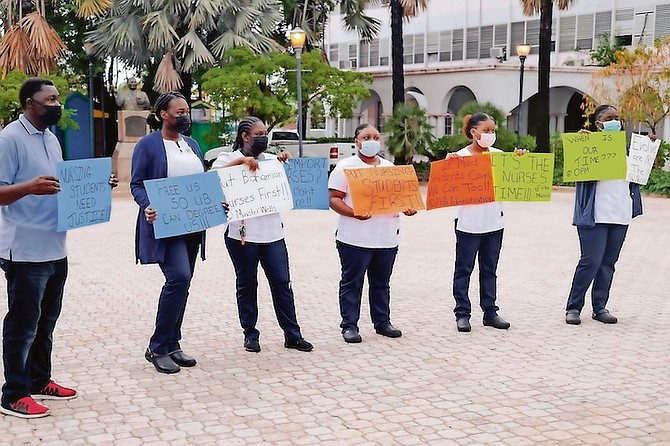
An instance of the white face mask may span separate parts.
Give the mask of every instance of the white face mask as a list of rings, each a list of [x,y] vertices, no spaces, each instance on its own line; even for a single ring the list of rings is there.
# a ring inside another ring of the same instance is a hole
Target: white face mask
[[[493,133],[481,133],[480,135],[480,139],[476,140],[477,144],[482,148],[488,148],[492,146],[495,142],[496,140],[496,134],[495,132]]]
[[[373,157],[378,154],[381,149],[381,145],[380,141],[374,140],[366,140],[361,142],[361,148],[359,149],[361,154],[367,157]]]

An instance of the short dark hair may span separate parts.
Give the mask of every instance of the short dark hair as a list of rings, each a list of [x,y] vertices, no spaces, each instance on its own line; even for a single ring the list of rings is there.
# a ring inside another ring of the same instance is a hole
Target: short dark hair
[[[252,126],[257,123],[263,121],[259,118],[254,116],[248,116],[240,121],[238,125],[237,130],[236,138],[232,146],[232,150],[241,150],[243,147],[243,142],[242,133],[250,134]]]
[[[365,129],[370,127],[374,127],[371,124],[367,123],[362,123],[364,124],[360,124],[355,130],[354,133],[354,137],[358,139],[358,135]]]
[[[181,92],[177,91],[172,91],[161,94],[156,101],[154,105],[154,112],[150,114],[147,118],[147,123],[152,129],[157,130],[162,127],[162,119],[160,116],[160,112],[167,109],[172,100],[180,98],[186,100],[185,96]]]
[[[602,104],[596,108],[592,114],[588,118],[589,126],[589,130],[594,131],[598,130],[596,122],[600,120],[602,114],[606,111],[610,109],[617,111],[616,107],[612,105],[606,104]]]
[[[43,78],[36,77],[32,77],[25,80],[21,86],[19,92],[19,97],[20,103],[22,108],[25,109],[27,101],[27,99],[32,98],[33,95],[42,90],[43,86],[46,85],[52,86],[55,84],[51,80]]]

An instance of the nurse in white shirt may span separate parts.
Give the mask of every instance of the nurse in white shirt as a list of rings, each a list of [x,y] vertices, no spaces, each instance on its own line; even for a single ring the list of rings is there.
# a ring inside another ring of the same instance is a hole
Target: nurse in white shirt
[[[260,332],[256,327],[258,316],[257,292],[258,284],[258,265],[261,265],[269,282],[275,314],[285,337],[284,347],[307,352],[313,350],[313,345],[303,338],[297,320],[293,293],[291,285],[288,254],[283,233],[283,226],[279,212],[271,214],[229,223],[224,235],[224,240],[236,273],[236,293],[239,318],[244,334],[244,348],[250,352],[260,352]],[[223,168],[245,164],[253,171],[259,169],[258,161],[267,160],[284,161],[291,156],[287,151],[277,156],[265,152],[268,146],[267,130],[263,122],[257,117],[248,117],[240,121],[232,152],[221,154],[212,165],[213,169]]]
[[[364,278],[367,272],[369,287],[370,312],[376,333],[393,338],[402,336],[402,332],[390,323],[390,279],[399,243],[399,214],[370,215],[372,214],[354,215],[352,199],[343,169],[370,168],[394,165],[378,156],[381,147],[379,131],[369,124],[362,124],[355,131],[355,143],[358,148],[358,155],[339,161],[329,178],[330,207],[340,215],[336,235],[336,244],[341,263],[342,274],[339,286],[339,301],[342,320],[340,325],[345,343],[358,343],[362,341],[358,327]],[[407,209],[404,214],[410,216],[416,214],[416,209]]]
[[[471,275],[474,269],[475,257],[479,262],[480,306],[483,312],[483,325],[507,330],[511,325],[498,315],[499,308],[496,303],[497,295],[497,278],[496,273],[502,245],[504,226],[504,217],[501,202],[493,202],[482,204],[459,206],[455,223],[456,245],[456,253],[453,283],[453,293],[456,304],[454,311],[456,318],[458,332],[468,332],[472,329],[469,320],[471,316],[471,305],[468,293]],[[464,117],[463,130],[472,143],[456,152],[448,154],[446,158],[476,156],[489,152],[501,152],[501,150],[493,147],[496,137],[496,122],[484,112]],[[527,151],[518,149],[515,153],[522,155]]]

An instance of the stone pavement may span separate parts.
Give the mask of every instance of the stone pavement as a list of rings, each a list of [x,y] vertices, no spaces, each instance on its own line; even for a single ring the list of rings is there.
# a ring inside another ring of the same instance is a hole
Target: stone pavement
[[[331,211],[292,211],[284,215],[299,320],[305,337],[316,345],[311,354],[284,349],[264,277],[259,291],[262,353],[245,353],[236,313],[233,270],[221,241],[222,228],[209,230],[207,261],[198,263],[184,325],[183,348],[200,361],[196,367],[171,376],[158,374],[142,357],[152,330],[162,276],[158,267],[134,265],[133,234],[136,206],[124,190],[116,192],[111,223],[72,231],[69,236],[70,269],[63,312],[55,334],[54,379],[77,388],[81,396],[69,402],[48,402],[52,416],[30,421],[0,415],[0,445],[52,444],[155,445],[219,444],[224,445],[621,445],[670,445],[670,311],[668,266],[670,199],[646,197],[644,215],[632,224],[618,267],[609,308],[621,321],[610,326],[591,320],[587,307],[580,327],[564,324],[564,303],[578,255],[578,242],[571,220],[573,191],[557,190],[549,204],[506,203],[507,225],[499,271],[499,305],[512,326],[507,332],[481,326],[481,310],[474,310],[472,333],[457,333],[452,312],[451,280],[454,258],[453,209],[442,209],[402,218],[402,242],[392,281],[392,320],[405,333],[401,339],[386,339],[373,332],[365,302],[360,323],[363,344],[346,345],[340,335],[337,291],[339,265],[332,234],[336,217]],[[6,312],[5,284],[0,282],[0,312]],[[473,281],[471,295],[476,296],[477,279]]]

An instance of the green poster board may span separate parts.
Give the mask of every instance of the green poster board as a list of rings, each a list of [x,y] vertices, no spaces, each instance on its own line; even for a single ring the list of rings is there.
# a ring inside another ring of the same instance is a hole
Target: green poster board
[[[491,158],[495,196],[495,201],[524,201],[529,202],[550,201],[552,189],[554,165],[554,154],[529,153],[520,156],[514,153],[492,153]]]
[[[625,179],[627,171],[626,148],[626,139],[625,132],[620,132],[566,133],[562,135],[564,152],[564,169],[563,180],[567,182],[615,179]]]

